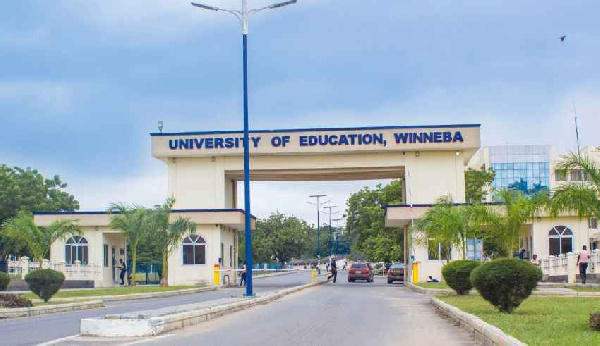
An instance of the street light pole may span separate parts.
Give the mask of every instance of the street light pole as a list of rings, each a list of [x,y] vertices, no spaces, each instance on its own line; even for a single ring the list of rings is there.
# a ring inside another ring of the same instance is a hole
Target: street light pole
[[[248,80],[247,76],[248,72],[247,63],[248,27],[248,23],[250,16],[258,12],[269,9],[275,9],[296,3],[298,0],[292,0],[273,4],[265,7],[249,10],[247,6],[247,0],[242,0],[242,7],[241,11],[225,9],[193,2],[191,4],[196,7],[205,10],[226,12],[233,15],[240,20],[242,26],[243,46],[243,98],[244,132],[243,136],[244,178],[245,245],[247,274],[246,272],[246,296],[253,296],[252,275],[252,268],[253,264],[252,257],[251,211],[250,196],[250,177],[249,134],[248,99]]]

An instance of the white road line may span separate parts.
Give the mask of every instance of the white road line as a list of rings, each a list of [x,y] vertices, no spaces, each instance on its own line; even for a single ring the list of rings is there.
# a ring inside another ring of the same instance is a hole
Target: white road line
[[[160,339],[173,336],[175,334],[164,334],[166,335],[162,335],[150,338],[146,338],[123,344],[119,345],[121,346],[125,346],[134,345],[146,342],[154,341]]]
[[[75,338],[79,336],[79,334],[75,335],[72,335],[70,336],[57,339],[42,343],[38,344],[38,346],[44,346],[53,345],[63,341],[69,340]]]

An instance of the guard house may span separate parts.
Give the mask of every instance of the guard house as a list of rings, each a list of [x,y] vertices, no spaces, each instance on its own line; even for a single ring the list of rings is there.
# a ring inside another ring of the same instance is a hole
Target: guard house
[[[69,212],[47,213],[39,212],[33,216],[37,225],[46,226],[58,218],[77,220],[82,230],[82,235],[57,241],[51,246],[50,261],[51,268],[63,272],[69,281],[88,281],[88,286],[99,287],[107,287],[115,285],[119,280],[119,272],[117,265],[120,258],[127,262],[126,239],[119,231],[110,228],[110,215],[105,212]],[[237,267],[238,241],[238,231],[244,230],[244,211],[236,209],[176,209],[171,215],[172,219],[180,216],[189,218],[197,224],[197,233],[183,238],[181,244],[169,257],[169,285],[180,285],[209,284],[213,282],[213,265],[220,263],[223,269],[232,269]]]

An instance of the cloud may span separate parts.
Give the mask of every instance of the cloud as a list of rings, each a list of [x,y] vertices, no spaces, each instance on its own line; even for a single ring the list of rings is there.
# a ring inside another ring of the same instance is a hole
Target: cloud
[[[239,24],[237,20],[227,12],[220,12],[204,11],[190,6],[190,1],[160,0],[108,0],[92,3],[84,1],[60,0],[59,5],[81,21],[91,26],[104,34],[119,35],[121,39],[126,38],[131,44],[152,43],[184,38],[191,35],[198,36],[207,33],[200,30],[225,25],[234,26]],[[205,0],[198,2],[221,8],[239,10],[241,1],[235,0]],[[278,1],[256,0],[250,3],[251,8],[258,8],[266,6]],[[305,9],[309,6],[320,5],[330,1],[328,0],[304,0],[301,4]],[[261,14],[256,20],[264,20],[268,15]]]

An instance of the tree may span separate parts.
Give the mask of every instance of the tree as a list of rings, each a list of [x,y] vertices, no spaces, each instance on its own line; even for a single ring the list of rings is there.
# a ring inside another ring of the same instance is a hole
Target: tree
[[[58,239],[77,234],[82,234],[79,228],[74,220],[64,219],[60,219],[53,222],[47,227],[38,227],[34,222],[33,218],[29,213],[23,212],[19,212],[16,216],[5,221],[3,225],[3,233],[8,237],[22,242],[26,244],[30,250],[34,259],[41,264],[43,260],[49,256],[51,245]]]
[[[153,238],[161,252],[162,258],[162,271],[161,286],[168,286],[168,258],[171,252],[180,244],[182,239],[185,235],[194,233],[197,227],[196,223],[187,218],[179,216],[172,222],[170,221],[171,211],[175,201],[173,198],[168,198],[163,205],[156,206],[151,212],[151,222],[150,220],[151,233],[145,238]]]
[[[402,182],[399,180],[395,180],[384,186],[379,183],[373,190],[366,187],[355,193],[351,194],[347,201],[347,224],[346,228],[348,236],[353,240],[352,251],[363,253],[369,260],[376,261],[392,261],[401,259],[403,254],[403,233],[397,229],[393,228],[385,227],[385,212],[384,207],[387,205],[402,203]]]
[[[495,171],[491,168],[486,169],[485,165],[482,165],[480,169],[478,170],[470,168],[465,172],[465,187],[466,203],[479,203],[483,201],[483,198],[487,192],[487,189],[493,181],[495,176]]]
[[[478,214],[485,226],[485,237],[493,237],[495,242],[504,248],[506,254],[512,254],[517,248],[521,231],[525,223],[534,218],[537,213],[548,203],[548,195],[544,192],[538,193],[527,197],[519,190],[510,190],[507,189],[499,191],[498,195],[502,204],[501,206],[491,205],[478,210]]]
[[[460,249],[462,256],[462,260],[466,259],[467,254],[466,247],[468,238],[475,238],[479,233],[482,227],[481,217],[479,216],[485,208],[480,204],[455,206],[450,197],[441,197],[435,204],[416,225],[417,235],[422,235],[417,238],[417,242],[426,246],[428,242],[433,242],[437,244],[444,244],[450,248],[453,247]]]
[[[140,242],[152,227],[152,220],[149,209],[139,206],[129,206],[122,204],[118,204],[112,203],[109,208],[108,211],[111,216],[110,227],[113,229],[120,230],[125,236],[128,244],[131,250],[131,268],[129,268],[132,275],[132,280],[131,285],[135,287],[136,277],[137,250]]]
[[[600,220],[600,167],[589,157],[573,153],[563,156],[557,167],[558,170],[562,170],[565,174],[570,171],[575,170],[581,174],[584,181],[572,181],[554,189],[550,205],[550,209],[553,216],[557,216],[561,212],[576,212],[579,218],[588,217],[594,217]]]
[[[42,174],[35,170],[29,168],[23,169],[16,167],[12,168],[4,164],[0,165],[0,225],[8,219],[16,216],[19,211],[22,211],[31,213],[35,211],[71,211],[79,209],[79,203],[73,196],[64,191],[67,186],[57,175],[50,179],[45,179]],[[26,243],[19,239],[7,237],[3,231],[0,235],[0,260],[4,259],[12,253],[26,254],[31,255]]]

